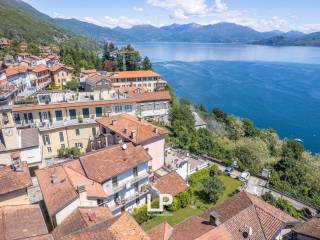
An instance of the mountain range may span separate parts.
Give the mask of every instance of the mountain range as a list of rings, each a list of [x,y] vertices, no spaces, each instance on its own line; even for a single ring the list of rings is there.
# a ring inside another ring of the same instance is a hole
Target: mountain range
[[[38,35],[42,30],[44,33],[42,38],[52,38],[56,39],[70,37],[71,33],[75,36],[80,36],[101,42],[109,41],[120,42],[182,42],[228,43],[244,43],[268,45],[281,46],[289,45],[298,46],[320,46],[320,32],[308,34],[296,31],[284,32],[278,31],[260,32],[248,27],[230,23],[220,23],[209,25],[201,25],[193,23],[181,25],[177,24],[161,27],[157,27],[150,25],[140,25],[134,26],[128,29],[118,27],[114,28],[103,27],[75,19],[52,18],[45,14],[40,12],[26,3],[20,0],[0,0],[0,11],[5,12],[5,8],[9,8],[7,15],[10,19],[5,23],[10,25],[11,32],[17,32],[23,36],[23,30],[29,32],[27,24],[34,27],[29,31],[38,33],[30,36]],[[6,35],[9,33],[0,29],[0,35]],[[14,17],[10,17],[14,12]]]

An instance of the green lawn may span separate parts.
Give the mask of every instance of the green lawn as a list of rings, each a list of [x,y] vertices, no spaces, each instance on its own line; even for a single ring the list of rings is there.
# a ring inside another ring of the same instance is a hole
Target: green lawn
[[[207,209],[212,207],[216,204],[204,202],[201,198],[194,194],[194,199],[192,205],[186,208],[180,209],[174,212],[164,212],[164,216],[160,215],[155,217],[142,225],[142,228],[147,231],[160,224],[166,221],[173,226],[179,223],[192,216],[201,214]],[[226,200],[241,184],[238,180],[229,177],[224,175],[219,176],[219,178],[225,185],[225,190],[223,194],[220,198],[217,203],[220,203]],[[193,183],[190,187],[194,192],[201,190],[201,182],[204,178],[208,177],[208,170],[204,169],[192,175]]]

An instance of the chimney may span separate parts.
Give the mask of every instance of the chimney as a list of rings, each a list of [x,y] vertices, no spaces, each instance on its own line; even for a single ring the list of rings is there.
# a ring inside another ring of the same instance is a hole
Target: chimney
[[[132,130],[131,133],[131,137],[132,139],[136,138],[137,133],[136,130]]]
[[[125,128],[124,131],[125,134],[128,134],[129,131],[128,128]]]
[[[159,128],[156,127],[154,130],[155,133],[158,134],[159,134]]]
[[[215,212],[211,212],[210,217],[210,222],[213,226],[217,226],[221,225],[221,222],[217,213]]]
[[[117,120],[116,119],[112,119],[112,125],[116,125]]]
[[[83,185],[78,185],[77,187],[77,191],[79,195],[80,202],[80,206],[85,206],[89,205],[87,203],[87,194],[86,187]]]
[[[90,222],[96,222],[96,213],[94,212],[90,212],[92,211],[88,212],[88,217]]]
[[[51,177],[51,183],[53,184],[57,183],[57,178],[55,174],[52,174]]]

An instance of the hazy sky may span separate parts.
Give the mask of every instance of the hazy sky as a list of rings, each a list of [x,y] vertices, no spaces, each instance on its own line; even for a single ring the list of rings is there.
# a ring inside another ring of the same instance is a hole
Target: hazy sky
[[[174,23],[191,23],[210,24],[220,22],[231,22],[248,26],[258,30],[265,31],[277,29],[286,31],[291,30],[298,30],[307,32],[316,31],[320,31],[320,0],[24,0],[41,11],[53,17],[74,18],[104,26],[113,27],[119,26],[127,28],[139,24],[151,24],[157,26],[168,25]]]

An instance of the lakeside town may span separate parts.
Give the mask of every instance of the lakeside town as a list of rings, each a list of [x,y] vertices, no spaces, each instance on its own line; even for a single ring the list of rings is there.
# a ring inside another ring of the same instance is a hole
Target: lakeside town
[[[228,166],[217,159],[199,154],[190,153],[187,149],[174,147],[168,139],[171,131],[165,126],[173,125],[170,111],[175,100],[166,81],[157,73],[152,70],[125,71],[126,66],[120,71],[105,71],[81,68],[79,74],[75,73],[74,68],[61,61],[57,50],[49,46],[38,46],[40,52],[39,56],[29,53],[28,43],[24,41],[19,44],[19,51],[13,56],[8,55],[3,59],[0,74],[0,125],[0,239],[191,239],[260,239],[319,239],[319,219],[315,208],[289,196],[283,196],[267,186],[270,170],[265,168],[260,174],[252,174],[248,171],[240,171],[236,162]],[[296,217],[266,201],[267,196],[274,201],[286,199],[299,210],[309,211],[311,216],[307,218]],[[157,205],[162,194],[169,194],[174,197],[172,204],[165,207],[165,212],[159,215],[148,212],[146,205],[150,197],[153,205]],[[187,110],[192,114],[194,129],[207,129],[207,123],[193,107],[189,106]],[[7,48],[11,41],[2,37],[0,48]]]

